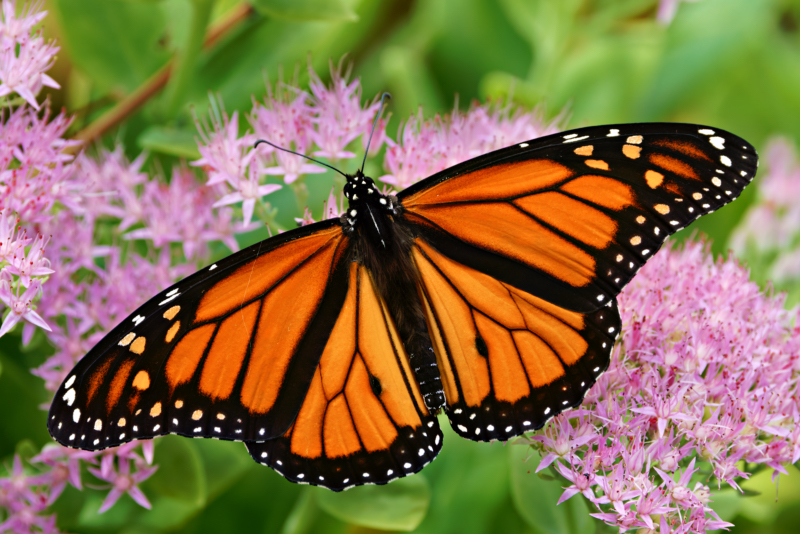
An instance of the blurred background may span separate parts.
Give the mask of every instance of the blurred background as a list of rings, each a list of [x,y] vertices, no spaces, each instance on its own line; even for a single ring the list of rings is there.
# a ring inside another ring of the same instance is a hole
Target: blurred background
[[[45,0],[44,37],[57,39],[61,50],[50,74],[63,89],[46,89],[53,110],[63,109],[75,119],[66,136],[88,140],[94,148],[122,146],[131,161],[145,151],[144,169],[168,175],[171,167],[200,158],[193,112],[202,120],[209,112],[209,92],[228,110],[247,114],[269,85],[283,79],[307,87],[310,64],[323,80],[329,79],[331,61],[361,81],[365,101],[387,90],[392,95],[387,133],[394,138],[403,120],[421,111],[425,118],[488,100],[537,108],[546,119],[558,119],[563,129],[597,124],[654,121],[692,122],[726,129],[750,141],[761,152],[779,135],[791,155],[800,133],[800,0],[557,0]],[[125,496],[106,514],[97,515],[104,493],[68,487],[55,504],[59,528],[72,532],[370,532],[376,529],[465,534],[474,532],[587,533],[611,529],[588,517],[585,501],[575,498],[556,508],[561,483],[534,475],[523,447],[465,442],[448,431],[440,457],[420,474],[385,487],[358,488],[341,496],[289,483],[273,472],[254,463],[240,444],[169,437],[158,440],[155,453],[159,471],[141,486],[155,508],[146,512]],[[26,371],[40,364],[50,349],[39,344],[20,349],[20,333],[0,338],[0,435],[0,457],[9,463],[15,452],[28,457],[49,441],[41,404],[49,399],[41,380]],[[800,473],[792,466],[776,486],[765,471],[746,484],[747,497],[722,490],[712,506],[741,533],[796,532],[800,529]],[[757,187],[749,187],[740,200],[699,221],[688,230],[709,236],[714,253],[727,254],[733,229],[746,222],[746,211],[761,198]],[[754,265],[753,277],[768,288],[776,252],[759,256],[758,244],[742,237],[737,250]],[[278,223],[287,228],[302,214],[292,195],[270,197]],[[310,207],[317,217],[330,189],[314,192],[314,178],[309,177]],[[797,301],[794,278],[789,276],[776,287],[790,291],[790,302]],[[242,247],[266,236],[259,231],[237,236]]]

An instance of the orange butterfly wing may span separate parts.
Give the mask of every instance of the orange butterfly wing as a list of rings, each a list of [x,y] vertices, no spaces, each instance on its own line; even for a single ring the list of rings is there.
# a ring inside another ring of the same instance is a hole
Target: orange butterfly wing
[[[610,351],[620,327],[620,316],[614,300],[594,312],[584,313],[569,311],[450,259],[420,240],[414,250],[414,257],[423,279],[422,291],[446,398],[448,416],[455,431],[463,437],[478,441],[503,440],[540,427],[551,417],[565,408],[577,406],[596,379],[608,367]]]
[[[436,417],[428,413],[410,368],[407,355],[385,307],[376,293],[372,280],[365,268],[351,263],[348,294],[316,370],[307,395],[292,427],[281,438],[247,443],[248,450],[256,461],[269,466],[291,481],[323,486],[336,491],[363,484],[382,484],[417,472],[435,458],[442,446],[442,436]]]
[[[546,420],[567,408],[577,406],[600,372],[606,368],[620,323],[615,297],[671,234],[736,198],[755,175],[758,157],[752,146],[728,132],[683,124],[634,124],[586,128],[523,143],[456,165],[397,194],[404,210],[401,216],[417,237],[414,258],[422,277],[421,292],[443,382],[451,424],[458,433],[473,440],[504,439],[542,426]]]
[[[172,433],[187,436],[242,440],[266,439],[282,435],[294,421],[313,378],[313,373],[348,290],[349,272],[345,254],[348,241],[337,224],[326,222],[289,232],[239,252],[179,282],[134,312],[81,360],[56,393],[49,415],[49,430],[61,444],[95,451],[129,441]]]

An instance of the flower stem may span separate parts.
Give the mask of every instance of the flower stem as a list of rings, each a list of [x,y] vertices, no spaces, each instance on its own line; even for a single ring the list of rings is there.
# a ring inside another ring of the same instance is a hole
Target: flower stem
[[[214,4],[214,0],[191,0],[192,8],[192,17],[190,30],[186,41],[176,57],[174,70],[166,90],[167,102],[166,110],[169,116],[173,116],[178,110],[182,102],[193,75],[196,61],[202,47]]]
[[[112,108],[75,135],[74,139],[85,142],[81,145],[73,145],[64,150],[64,152],[74,154],[132,115],[161,89],[169,80],[174,62],[171,61],[162,67],[133,92]],[[233,9],[223,19],[211,26],[205,41],[205,48],[213,46],[220,38],[229,33],[253,13],[253,9],[247,3],[243,3],[238,7]]]

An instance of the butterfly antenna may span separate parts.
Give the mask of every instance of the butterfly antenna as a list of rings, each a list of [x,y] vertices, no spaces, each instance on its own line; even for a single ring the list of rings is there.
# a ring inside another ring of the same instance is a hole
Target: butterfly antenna
[[[380,105],[378,111],[375,118],[365,152],[364,158],[362,162],[361,172],[363,175],[363,172],[369,149],[369,148],[373,134],[382,113],[383,105],[386,98],[390,98],[391,100],[391,96],[387,91],[381,96]]]
[[[281,147],[263,139],[258,139],[253,146],[254,150],[261,143],[265,143],[277,149],[299,156],[307,159],[313,162],[333,170],[337,172],[346,178],[348,177],[347,175],[338,169],[330,165],[300,153]]]

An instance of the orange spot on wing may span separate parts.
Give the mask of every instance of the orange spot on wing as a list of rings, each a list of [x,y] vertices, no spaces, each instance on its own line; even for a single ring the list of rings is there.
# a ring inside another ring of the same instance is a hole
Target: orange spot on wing
[[[135,340],[136,334],[132,332],[130,332],[120,340],[119,345],[124,347],[129,345],[134,338]]]
[[[222,322],[213,342],[204,364],[200,380],[200,391],[214,400],[228,398],[232,391],[238,376],[250,342],[256,317],[258,313],[260,302],[256,301],[243,309],[234,313]]]
[[[585,156],[591,156],[593,151],[593,145],[587,145],[585,146],[579,147],[574,150],[574,153],[578,155]]]
[[[424,204],[436,204],[459,201],[494,199],[529,194],[554,185],[572,176],[573,170],[553,161],[543,159],[503,164],[481,169],[465,175],[459,176],[457,180],[447,180],[437,185],[424,190],[403,200],[403,204],[407,209]]]
[[[589,205],[557,192],[548,192],[518,199],[513,202],[532,215],[557,228],[588,245],[600,249],[607,247],[613,240],[618,227],[616,221],[599,210]]]
[[[608,163],[602,160],[587,159],[583,162],[589,167],[602,170],[609,170],[609,166]]]
[[[189,381],[193,375],[200,360],[205,351],[209,341],[215,329],[215,325],[209,324],[191,331],[183,337],[173,350],[168,359],[165,371],[167,380],[169,384],[173,389],[179,385]]]
[[[511,335],[510,331],[481,314],[476,314],[475,319],[479,331],[488,348],[488,359],[491,372],[492,384],[496,399],[502,401],[515,402],[531,393],[525,371]]]
[[[111,382],[106,400],[106,404],[107,412],[110,412],[117,404],[122,394],[135,361],[134,359],[127,359],[118,368],[114,377]]]
[[[626,139],[626,142],[631,144],[635,144],[636,145],[641,144],[643,137],[640,135],[634,135],[636,136],[631,136]]]
[[[650,162],[662,168],[686,178],[698,180],[699,177],[692,166],[678,159],[662,154],[651,154],[648,158]]]
[[[652,190],[658,187],[663,183],[664,175],[655,171],[651,170],[647,170],[645,173],[645,179],[648,185]]]
[[[520,262],[542,270],[574,287],[584,287],[592,281],[594,275],[595,261],[591,255],[543,226],[521,211],[506,203],[487,203],[487,204],[421,207],[414,211],[427,218],[461,240],[495,252]]]
[[[682,153],[685,155],[699,159],[703,159],[707,161],[713,161],[709,156],[694,144],[689,142],[666,139],[658,139],[660,140],[653,141],[652,144],[658,146],[671,149]]]
[[[93,372],[89,380],[87,392],[87,404],[91,402],[100,387],[105,379],[111,364],[113,358],[109,357]]]
[[[331,457],[338,457],[351,455],[361,449],[361,446],[344,395],[339,395],[330,402],[325,416],[323,434],[326,456]]]
[[[195,321],[200,322],[216,318],[233,310],[250,300],[262,295],[278,282],[301,261],[320,249],[334,245],[342,235],[341,228],[336,227],[294,240],[247,263],[215,285],[204,295],[197,310]]]
[[[270,410],[276,399],[287,368],[299,342],[322,299],[328,282],[335,246],[332,240],[315,256],[291,273],[265,297],[257,329],[254,345],[247,369],[241,396],[242,403],[253,413],[265,413]],[[299,258],[295,257],[293,261],[297,262]]]
[[[632,159],[639,159],[641,151],[641,147],[632,145],[625,144],[622,149],[623,153],[626,157]]]
[[[149,375],[146,371],[142,370],[135,375],[132,385],[139,390],[143,391],[148,389],[150,385],[150,380]]]
[[[365,449],[369,452],[388,449],[390,445],[397,437],[397,431],[381,403],[375,396],[370,386],[369,375],[362,359],[357,357],[354,362],[345,390],[345,394],[358,434]],[[405,419],[416,419],[419,427],[421,423],[411,402],[404,384],[386,383],[378,377],[383,388],[381,396],[382,400],[394,393],[400,393],[394,397],[404,396],[406,400],[406,409],[411,413],[405,413]],[[377,362],[379,358],[374,358],[372,362]],[[399,375],[399,371],[395,369],[395,374]],[[406,424],[397,421],[399,425]],[[397,391],[398,386],[403,389]]]
[[[141,355],[144,351],[146,343],[146,337],[137,337],[130,346],[129,350],[137,355]]]
[[[318,458],[323,454],[322,441],[323,421],[327,404],[322,385],[321,373],[318,367],[308,392],[304,400],[297,418],[294,424],[294,429],[291,439],[291,451],[295,454],[307,458]]]
[[[615,211],[619,211],[632,204],[634,196],[633,191],[631,187],[614,179],[600,176],[584,175],[573,180],[562,186],[561,190],[598,205],[611,209]]]
[[[166,343],[170,343],[173,340],[177,333],[180,328],[180,321],[176,321],[169,329],[166,335],[165,340]]]
[[[170,308],[166,311],[164,312],[163,317],[168,320],[172,320],[177,314],[180,310],[180,306],[177,305]]]

